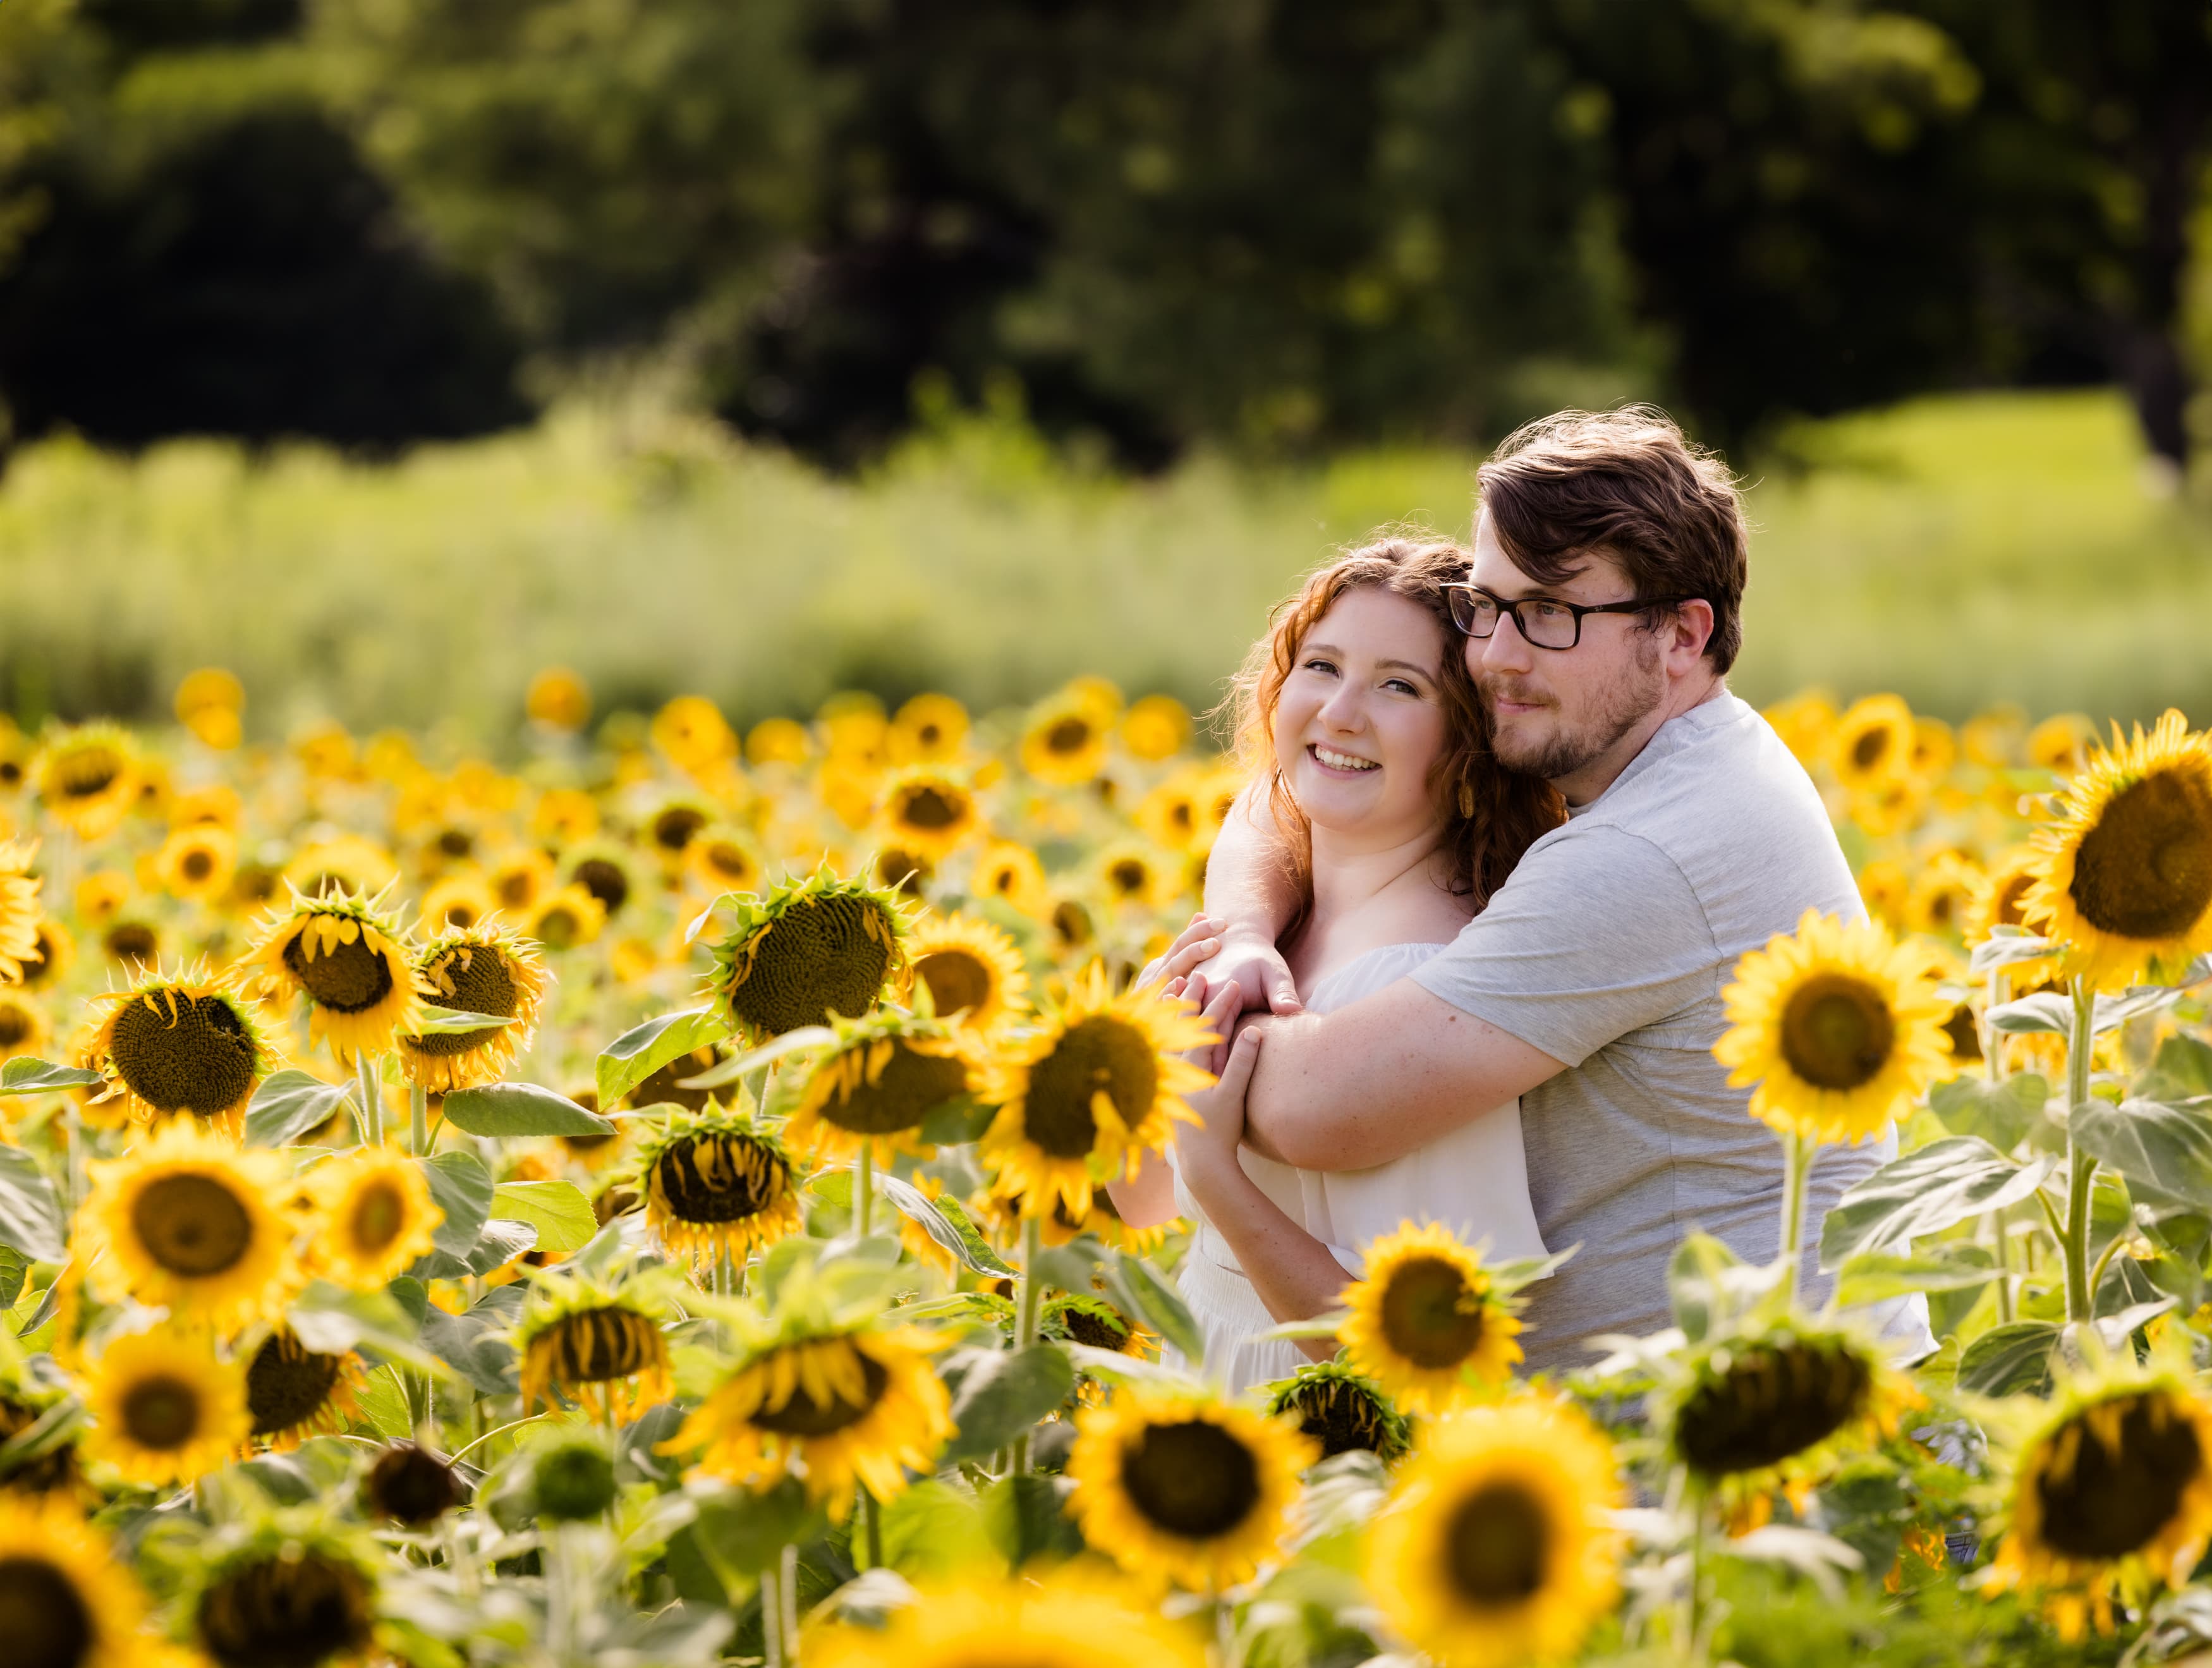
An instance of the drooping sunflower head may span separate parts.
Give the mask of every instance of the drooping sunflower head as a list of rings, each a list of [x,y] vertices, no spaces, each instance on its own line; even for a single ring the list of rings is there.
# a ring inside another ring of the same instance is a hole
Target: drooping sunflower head
[[[972,787],[962,774],[939,767],[917,764],[894,776],[884,789],[878,823],[884,838],[933,861],[940,861],[973,836],[981,825],[981,814]]]
[[[1796,931],[1742,957],[1723,995],[1731,1027],[1714,1047],[1715,1057],[1731,1069],[1730,1087],[1753,1086],[1748,1111],[1778,1132],[1823,1143],[1861,1141],[1876,1136],[1948,1068],[1948,1049],[1943,1027],[1950,1011],[1930,976],[1935,970],[1923,949],[1893,941],[1885,929],[1866,922],[1847,925],[1808,910]]]
[[[35,768],[40,793],[46,810],[84,841],[98,840],[113,830],[137,801],[140,785],[141,763],[128,732],[114,723],[101,721],[58,730],[47,736]]]
[[[665,1451],[699,1453],[698,1470],[741,1485],[765,1487],[787,1474],[801,1476],[810,1495],[841,1520],[853,1506],[856,1484],[883,1502],[905,1492],[909,1470],[928,1473],[953,1431],[947,1392],[929,1359],[947,1340],[920,1329],[865,1327],[812,1334],[787,1331],[753,1352],[693,1412]]]
[[[1501,1668],[1568,1659],[1615,1600],[1620,1539],[1609,1518],[1624,1502],[1610,1444],[1583,1415],[1547,1397],[1526,1393],[1463,1411],[1425,1428],[1414,1457],[1403,1467],[1391,1505],[1374,1521],[1367,1552],[1367,1586],[1398,1635],[1430,1656],[1460,1668]]]
[[[35,842],[0,841],[0,984],[23,982],[24,963],[37,958],[41,880],[29,872],[38,849]]]
[[[647,1221],[665,1248],[703,1270],[726,1254],[740,1265],[753,1251],[795,1233],[802,1225],[795,1165],[781,1139],[742,1113],[712,1105],[672,1116],[641,1136],[637,1146],[636,1186],[647,1200]]]
[[[308,1349],[288,1324],[273,1327],[246,1359],[246,1392],[252,1440],[283,1452],[297,1447],[311,1436],[341,1430],[356,1407],[356,1394],[363,1381],[364,1369],[359,1357],[350,1351],[326,1354]]]
[[[1095,779],[1105,764],[1112,715],[1103,716],[1094,703],[1065,693],[1040,705],[1030,715],[1019,747],[1023,770],[1040,782],[1056,786],[1078,786]]]
[[[147,1660],[143,1628],[147,1600],[120,1553],[64,1499],[0,1494],[0,1633],[11,1668],[137,1668]]]
[[[307,1190],[317,1219],[306,1256],[316,1273],[357,1292],[379,1289],[434,1248],[434,1233],[444,1218],[419,1164],[391,1148],[364,1146],[338,1155],[318,1166],[307,1178]]]
[[[164,1329],[116,1338],[89,1366],[82,1391],[92,1424],[82,1442],[87,1459],[107,1464],[131,1481],[155,1488],[191,1482],[223,1465],[247,1439],[251,1429],[243,1368],[216,1358],[207,1336]]]
[[[1133,1174],[1144,1152],[1164,1149],[1176,1122],[1193,1118],[1182,1095],[1206,1086],[1208,1075],[1180,1056],[1213,1040],[1212,1032],[1188,1004],[1144,987],[1111,996],[1103,966],[1096,963],[1073,981],[1068,1000],[1047,1013],[1031,1036],[1006,1041],[988,1099],[1000,1108],[981,1144],[996,1167],[995,1190],[1003,1196],[1020,1196],[1031,1214],[1048,1215],[1060,1201],[1078,1221],[1089,1212],[1095,1186],[1122,1172]]]
[[[2087,1616],[2106,1616],[2114,1587],[2185,1583],[2212,1536],[2212,1408],[2180,1367],[2154,1359],[2142,1367],[2131,1361],[2092,1372],[2064,1385],[2032,1433],[2014,1449],[2005,1537],[1994,1565],[1996,1582],[2042,1591],[2058,1602],[2051,1607],[2074,1633]]]
[[[926,1586],[918,1601],[896,1611],[884,1629],[832,1624],[808,1635],[807,1661],[816,1668],[874,1668],[890,1661],[907,1668],[1201,1668],[1206,1659],[1201,1643],[1189,1626],[1166,1618],[1140,1594],[1091,1571],[1069,1568],[1036,1576],[1026,1568],[1019,1580],[971,1575],[954,1586]]]
[[[191,1619],[196,1645],[221,1668],[311,1668],[359,1660],[374,1643],[376,1583],[372,1552],[349,1534],[323,1520],[316,1508],[306,1507],[218,1533],[213,1551],[196,1572],[183,1607]]]
[[[430,1001],[445,1008],[509,1020],[508,1026],[400,1035],[399,1056],[410,1080],[441,1093],[499,1081],[532,1041],[549,977],[532,945],[489,927],[445,934],[422,951],[416,965],[420,983]]]
[[[418,1529],[435,1522],[461,1501],[461,1481],[450,1463],[412,1441],[391,1443],[380,1453],[362,1480],[362,1501],[372,1517]]]
[[[1898,696],[1884,694],[1863,697],[1844,712],[1831,734],[1829,760],[1838,779],[1849,791],[1875,794],[1911,771],[1915,728],[1913,717],[1907,704]]]
[[[1412,1427],[1377,1384],[1341,1359],[1309,1364],[1291,1376],[1267,1385],[1267,1412],[1296,1423],[1301,1433],[1316,1444],[1322,1459],[1355,1450],[1372,1452],[1387,1464],[1401,1458],[1411,1445]]]
[[[797,1150],[843,1157],[856,1154],[865,1143],[884,1162],[900,1151],[922,1154],[931,1149],[919,1131],[933,1113],[980,1090],[986,1068],[983,1057],[969,1034],[932,1020],[888,1007],[862,1020],[837,1021],[834,1043],[812,1064],[787,1127],[787,1136]]]
[[[1515,1338],[1522,1327],[1479,1256],[1440,1223],[1407,1225],[1366,1247],[1364,1277],[1346,1288],[1341,1300],[1351,1313],[1341,1332],[1351,1365],[1376,1381],[1397,1403],[1417,1414],[1438,1414],[1504,1384],[1523,1352]]]
[[[388,1050],[398,1032],[415,1029],[422,993],[404,937],[390,918],[379,911],[380,898],[363,898],[339,892],[308,898],[295,891],[289,913],[273,923],[246,959],[258,969],[264,998],[297,994],[308,1002],[312,1038],[327,1043],[342,1060]]]
[[[733,899],[735,922],[730,934],[715,948],[711,987],[750,1038],[762,1041],[804,1026],[824,1025],[832,1015],[859,1019],[876,1007],[888,984],[908,971],[907,907],[898,895],[857,880],[841,879],[825,864],[803,880],[782,882],[765,893]]]
[[[1689,1357],[1678,1377],[1658,1397],[1656,1415],[1674,1458],[1684,1467],[1693,1486],[1736,1501],[1789,1482],[1819,1480],[1852,1446],[1871,1445],[1893,1431],[1899,1412],[1915,1398],[1908,1385],[1884,1363],[1878,1349],[1846,1333],[1785,1321],[1748,1335],[1717,1337]]]
[[[280,1208],[289,1180],[287,1160],[276,1153],[240,1149],[229,1140],[179,1120],[118,1160],[91,1162],[92,1190],[79,1214],[80,1243],[105,1247],[101,1274],[144,1304],[167,1306],[177,1316],[227,1328],[279,1313],[302,1278],[291,1249],[296,1227]]]
[[[1278,1550],[1290,1526],[1304,1470],[1317,1457],[1314,1444],[1285,1421],[1208,1397],[1124,1389],[1109,1405],[1081,1413],[1066,1474],[1078,1484],[1071,1503],[1087,1542],[1140,1580],[1204,1592],[1243,1582]]]
[[[196,969],[172,976],[154,972],[128,989],[94,999],[97,1020],[92,1048],[103,1073],[134,1120],[149,1123],[184,1117],[237,1135],[253,1092],[276,1064],[274,1052],[261,1034],[247,1004]]]
[[[2138,725],[2130,741],[2114,733],[2114,745],[2064,785],[2064,819],[2035,836],[2039,861],[2023,910],[2048,922],[2050,934],[2065,941],[2068,969],[2105,988],[2125,984],[2147,973],[2153,978],[2177,977],[2194,956],[2212,946],[2212,739],[2189,733],[2181,713],[2169,710],[2147,735]]]
[[[667,1317],[660,1279],[648,1272],[613,1284],[593,1279],[548,1275],[538,1275],[514,1336],[521,1357],[520,1392],[526,1411],[542,1403],[554,1408],[562,1397],[625,1423],[671,1395],[671,1361],[663,1327]]]

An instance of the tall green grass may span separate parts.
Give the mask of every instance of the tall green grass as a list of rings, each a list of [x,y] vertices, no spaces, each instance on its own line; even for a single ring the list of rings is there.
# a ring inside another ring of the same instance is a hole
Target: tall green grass
[[[220,662],[246,679],[252,729],[275,734],[310,716],[447,728],[458,740],[494,737],[513,721],[530,673],[556,661],[585,673],[607,709],[696,690],[743,717],[807,709],[834,688],[861,685],[891,697],[934,685],[985,708],[1027,699],[1081,670],[1210,703],[1273,602],[1303,569],[1381,523],[1410,520],[1464,533],[1474,459],[1439,451],[1358,454],[1302,472],[1256,472],[1200,459],[1156,481],[1130,482],[1072,467],[1006,417],[948,418],[862,479],[836,479],[690,421],[613,405],[565,411],[533,430],[372,465],[302,448],[252,457],[224,443],[178,442],[127,460],[60,440],[20,453],[0,483],[0,701],[32,720],[49,711],[152,715],[185,669]],[[2146,497],[2125,409],[2109,395],[1937,400],[1818,426],[1798,441],[1811,472],[1755,483],[1753,575],[1737,688],[1757,701],[1817,681],[1846,693],[1895,687],[1923,709],[1959,715],[1991,698],[2134,716],[2173,701],[2212,717],[2212,532],[2202,513]]]

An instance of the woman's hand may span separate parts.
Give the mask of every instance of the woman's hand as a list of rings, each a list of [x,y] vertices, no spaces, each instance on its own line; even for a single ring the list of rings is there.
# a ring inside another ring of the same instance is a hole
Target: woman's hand
[[[1235,1166],[1244,1126],[1245,1100],[1262,1033],[1257,1026],[1237,1026],[1237,1020],[1242,1010],[1240,988],[1233,981],[1218,989],[1201,1015],[1220,1038],[1211,1047],[1187,1056],[1217,1076],[1213,1086],[1185,1097],[1200,1121],[1197,1125],[1179,1124],[1176,1130],[1178,1154],[1194,1186],[1224,1166]]]
[[[1304,1012],[1286,961],[1272,941],[1257,933],[1200,910],[1158,959],[1146,966],[1139,977],[1139,984],[1168,984],[1179,978],[1186,981],[1182,993],[1206,1006],[1210,994],[1231,982],[1256,997],[1249,1006],[1261,1007],[1279,1014]]]

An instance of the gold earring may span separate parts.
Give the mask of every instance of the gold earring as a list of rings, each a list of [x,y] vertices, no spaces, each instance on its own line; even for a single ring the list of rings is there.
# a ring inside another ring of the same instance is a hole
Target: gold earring
[[[1470,783],[1462,780],[1458,786],[1457,796],[1460,813],[1462,818],[1471,819],[1475,813],[1476,803],[1474,792]]]

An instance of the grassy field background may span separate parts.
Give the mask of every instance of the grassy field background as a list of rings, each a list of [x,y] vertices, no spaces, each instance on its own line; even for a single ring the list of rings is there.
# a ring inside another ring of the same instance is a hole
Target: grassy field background
[[[246,679],[251,731],[270,736],[314,716],[446,728],[459,742],[494,738],[514,721],[530,673],[562,661],[591,679],[604,711],[696,690],[741,718],[807,710],[831,689],[858,684],[891,697],[940,686],[984,709],[1025,700],[1085,670],[1208,703],[1274,600],[1302,570],[1378,524],[1407,518],[1464,533],[1474,459],[1438,451],[1360,454],[1301,472],[1256,472],[1201,459],[1149,483],[1092,474],[1051,454],[1011,414],[947,417],[862,479],[835,479],[681,417],[608,405],[566,410],[533,430],[374,465],[301,448],[252,457],[222,443],[171,443],[131,460],[57,441],[18,454],[0,485],[0,699],[29,721],[49,711],[157,714],[183,671],[219,662]],[[1737,689],[1755,702],[1818,683],[1846,696],[1886,687],[1952,717],[1993,699],[2132,718],[2173,703],[2212,719],[2212,515],[2144,492],[2133,427],[2118,397],[2091,393],[1939,399],[1809,427],[1792,441],[1802,466],[1753,481],[1753,573]]]

